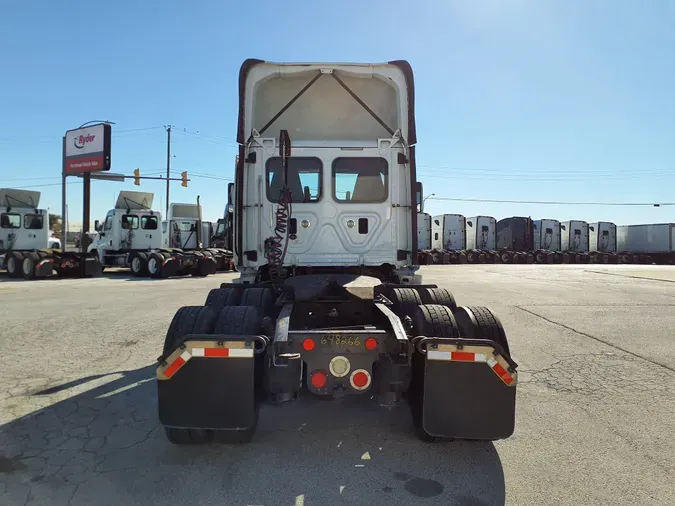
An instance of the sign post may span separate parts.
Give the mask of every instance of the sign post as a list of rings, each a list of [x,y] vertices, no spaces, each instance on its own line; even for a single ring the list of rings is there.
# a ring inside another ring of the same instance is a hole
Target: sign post
[[[83,125],[79,128],[67,131],[63,139],[63,182],[62,195],[63,205],[62,214],[65,221],[66,189],[66,180],[68,176],[76,175],[83,177],[83,218],[81,239],[80,243],[82,254],[87,252],[90,215],[91,172],[109,171],[111,164],[111,122],[102,122],[87,126]],[[65,251],[66,243],[66,227],[62,226],[63,231],[62,246]]]

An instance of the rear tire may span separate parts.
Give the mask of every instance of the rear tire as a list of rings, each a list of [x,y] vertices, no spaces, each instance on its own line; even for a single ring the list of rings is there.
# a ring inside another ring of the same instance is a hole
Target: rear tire
[[[457,307],[457,305],[454,297],[448,289],[442,288],[427,288],[421,290],[419,292],[424,304],[437,304],[449,307],[453,312]]]
[[[242,294],[238,305],[243,306],[253,306],[258,308],[261,315],[265,316],[269,315],[273,312],[275,300],[273,292],[266,288],[246,288]]]
[[[36,276],[36,268],[39,261],[39,256],[34,253],[27,253],[23,258],[21,265],[21,273],[25,280],[33,280]]]
[[[394,311],[399,317],[408,316],[412,316],[416,310],[415,308],[421,304],[422,302],[419,292],[412,288],[394,288],[391,293],[393,305],[394,305]]]
[[[9,252],[6,261],[6,269],[9,276],[13,278],[19,278],[22,273],[22,267],[23,255],[17,253],[13,253]]]
[[[164,261],[163,254],[154,252],[149,255],[147,262],[147,268],[149,276],[157,279],[166,277],[165,274],[165,270],[163,265]]]
[[[169,327],[165,340],[163,350],[165,354],[173,351],[178,345],[182,343],[182,337],[189,334],[212,334],[214,329],[217,316],[217,311],[210,307],[206,306],[186,306],[180,308],[175,314]]]
[[[241,336],[246,335],[256,335],[260,333],[260,320],[258,308],[251,306],[226,306],[220,310],[215,326],[215,334],[232,334]],[[241,444],[251,442],[256,431],[259,411],[259,404],[256,400],[255,407],[255,421],[252,426],[244,430],[219,430],[213,431],[215,441],[222,444]],[[256,364],[256,369],[261,371],[261,364]]]
[[[454,316],[449,307],[442,305],[419,305],[413,319],[414,329],[418,335],[423,335],[427,337],[456,338],[460,333]],[[429,434],[424,430],[422,422],[424,378],[425,356],[416,351],[413,356],[413,377],[410,390],[410,403],[412,416],[416,434],[419,439],[425,442],[433,442],[442,440],[445,438],[438,438]]]
[[[510,356],[510,351],[505,331],[498,317],[487,307],[459,307],[455,310],[454,315],[462,337],[477,339],[485,339],[493,341],[501,346],[506,354]]]
[[[229,306],[235,306],[239,304],[239,296],[236,289],[230,288],[220,288],[218,289],[212,289],[209,293],[206,300],[205,305],[213,308],[214,310],[219,311],[224,307]]]
[[[146,255],[142,253],[136,253],[132,255],[130,261],[130,269],[134,277],[143,277],[148,275],[148,260]]]

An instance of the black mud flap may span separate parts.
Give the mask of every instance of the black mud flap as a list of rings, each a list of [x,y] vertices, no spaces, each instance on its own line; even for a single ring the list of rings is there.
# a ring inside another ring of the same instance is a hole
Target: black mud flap
[[[255,359],[257,336],[232,336],[205,335],[201,336],[186,336],[183,345],[167,356],[161,357],[157,373],[159,420],[166,427],[221,430],[246,430],[256,426],[257,410],[255,388]]]
[[[426,338],[418,343],[417,350],[424,349],[421,423],[424,430],[430,436],[444,438],[487,440],[505,439],[513,435],[515,424],[515,407],[517,378],[516,365],[503,351],[500,346],[492,341],[471,339],[446,339]]]
[[[102,273],[102,267],[97,253],[92,254],[88,254],[81,259],[80,268],[80,277],[100,277]]]

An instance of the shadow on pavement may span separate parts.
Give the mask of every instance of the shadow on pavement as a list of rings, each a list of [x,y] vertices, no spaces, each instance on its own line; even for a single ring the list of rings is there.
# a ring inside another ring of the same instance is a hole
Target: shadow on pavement
[[[505,485],[500,459],[492,443],[460,442],[425,444],[414,437],[407,407],[390,409],[379,407],[366,397],[327,402],[306,398],[281,406],[264,406],[255,440],[249,445],[230,446],[214,444],[185,447],[170,445],[157,418],[154,365],[122,373],[122,377],[0,426],[0,504],[103,504],[146,505],[167,501],[178,504],[273,505],[382,504],[502,505],[505,500]],[[62,396],[68,389],[106,375],[95,375],[35,393],[43,398],[57,391]]]

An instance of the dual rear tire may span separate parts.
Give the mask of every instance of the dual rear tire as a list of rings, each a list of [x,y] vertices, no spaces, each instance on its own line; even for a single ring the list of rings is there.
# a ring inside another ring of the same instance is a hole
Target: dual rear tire
[[[231,288],[219,288],[211,291],[204,306],[193,306],[183,307],[178,310],[171,323],[164,344],[164,354],[170,353],[184,342],[186,336],[190,334],[255,335],[260,334],[263,309],[271,300],[273,305],[272,293],[268,290],[260,288],[248,288],[241,293]],[[256,429],[259,405],[256,400],[255,424],[244,430],[212,430],[165,427],[165,432],[169,441],[174,444],[201,444],[213,441],[226,444],[248,443],[252,440]]]

